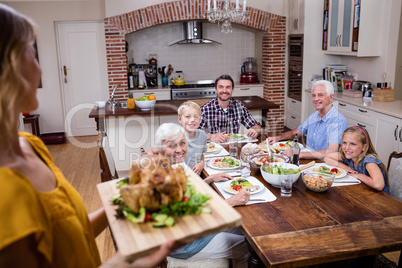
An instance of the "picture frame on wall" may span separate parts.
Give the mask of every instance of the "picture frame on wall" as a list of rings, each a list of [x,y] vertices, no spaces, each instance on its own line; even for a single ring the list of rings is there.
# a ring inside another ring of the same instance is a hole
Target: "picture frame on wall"
[[[34,44],[35,52],[35,56],[39,64],[38,50],[37,47],[37,41],[35,40]],[[38,88],[42,88],[42,84],[41,77],[39,83]]]

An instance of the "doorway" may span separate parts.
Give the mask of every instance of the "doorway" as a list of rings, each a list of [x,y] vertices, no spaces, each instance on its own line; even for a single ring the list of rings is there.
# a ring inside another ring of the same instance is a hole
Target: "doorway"
[[[68,136],[85,136],[97,134],[95,121],[89,118],[89,114],[93,107],[94,101],[101,100],[106,100],[108,96],[108,89],[105,39],[103,22],[87,22],[77,21],[75,22],[56,22],[56,31],[58,51],[59,63],[60,80],[62,92],[62,99],[65,122],[65,129]]]

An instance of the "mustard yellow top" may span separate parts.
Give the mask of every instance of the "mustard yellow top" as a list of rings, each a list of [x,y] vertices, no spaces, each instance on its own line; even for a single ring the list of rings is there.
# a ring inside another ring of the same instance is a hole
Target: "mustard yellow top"
[[[82,200],[79,194],[67,181],[60,170],[56,167],[50,154],[43,142],[37,137],[27,133],[19,133],[19,135],[26,138],[37,153],[49,167],[57,179],[57,188],[50,192],[45,193],[37,191],[28,179],[17,171],[6,168],[0,166],[0,250],[17,241],[29,235],[35,234],[37,253],[42,255],[48,263],[48,267],[63,267],[82,268],[98,267],[101,263],[92,227],[90,223]]]

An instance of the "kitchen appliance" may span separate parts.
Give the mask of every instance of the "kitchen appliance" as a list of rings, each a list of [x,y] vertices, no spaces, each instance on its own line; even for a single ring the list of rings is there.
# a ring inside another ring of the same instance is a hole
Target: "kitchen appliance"
[[[295,35],[289,35],[289,50],[288,79],[288,97],[296,100],[301,101],[302,91],[303,64],[303,34],[299,34]]]
[[[158,85],[158,76],[157,65],[155,64],[130,64],[129,66],[131,71],[132,69],[134,73],[134,77],[139,76],[140,72],[143,72],[145,76],[146,84],[143,88],[150,87],[154,87]],[[140,83],[137,84],[140,85]]]
[[[215,87],[215,80],[200,80],[198,81],[187,81],[185,85],[178,86],[176,85],[170,85],[171,91],[171,100],[182,100],[195,99],[208,98],[212,98],[216,96]]]
[[[303,61],[303,41],[304,37],[303,34],[296,34],[292,35],[289,35],[289,60],[292,61]]]
[[[184,39],[180,41],[177,41],[169,45],[171,46],[177,44],[217,44],[221,45],[221,43],[213,40],[205,39],[203,38],[202,23],[201,21],[188,21],[183,23],[183,27]]]
[[[368,88],[372,88],[372,87],[371,83],[367,81],[357,80],[358,81],[354,81],[352,85],[352,90],[363,91],[361,92],[367,91]]]
[[[241,83],[255,83],[257,82],[256,67],[256,63],[255,65],[254,60],[252,57],[248,57],[246,62],[244,62],[241,68],[240,84]]]

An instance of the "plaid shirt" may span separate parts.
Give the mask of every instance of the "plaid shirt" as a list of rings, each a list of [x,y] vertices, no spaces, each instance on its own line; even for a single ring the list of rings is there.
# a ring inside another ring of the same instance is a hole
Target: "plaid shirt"
[[[260,125],[251,115],[250,113],[243,103],[234,99],[235,98],[230,98],[229,106],[226,110],[222,109],[216,97],[215,98],[201,106],[202,119],[198,128],[203,129],[204,127],[208,127],[211,134],[213,134],[225,131],[228,133],[239,133],[240,124],[242,124],[248,129],[256,125]]]

